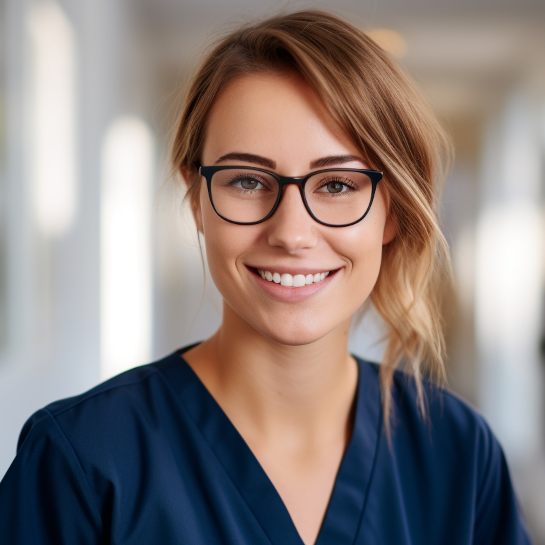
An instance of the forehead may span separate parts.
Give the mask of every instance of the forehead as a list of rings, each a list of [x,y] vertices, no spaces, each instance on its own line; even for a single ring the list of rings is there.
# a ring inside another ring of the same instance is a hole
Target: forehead
[[[357,150],[354,145],[339,128],[315,91],[298,75],[264,73],[240,77],[229,84],[216,100],[211,110],[207,123],[203,157],[204,162],[213,161],[229,152],[238,151],[258,154],[273,158],[280,163],[294,159],[314,159],[319,156],[351,153],[356,154]]]

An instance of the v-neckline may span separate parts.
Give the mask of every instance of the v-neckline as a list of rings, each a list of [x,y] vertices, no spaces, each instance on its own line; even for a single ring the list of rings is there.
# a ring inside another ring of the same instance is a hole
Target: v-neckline
[[[179,350],[155,365],[164,373],[195,423],[273,545],[304,545],[301,538],[282,499],[261,465],[237,429],[182,355],[192,346]],[[358,364],[358,380],[353,433],[338,470],[333,489],[315,545],[353,545],[365,510],[366,501],[377,455],[382,423],[377,371],[373,365],[355,357]]]

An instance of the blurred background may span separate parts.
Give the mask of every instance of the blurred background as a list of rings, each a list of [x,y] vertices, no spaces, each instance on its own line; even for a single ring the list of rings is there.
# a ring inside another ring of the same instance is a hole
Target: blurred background
[[[545,544],[545,374],[544,269],[545,229],[545,1],[536,0],[338,0],[334,2],[277,2],[259,0],[0,0],[0,477],[6,471],[14,455],[18,433],[29,414],[57,398],[74,395],[127,368],[160,357],[181,346],[211,335],[221,320],[221,299],[208,277],[206,293],[194,225],[181,204],[182,192],[168,181],[167,149],[178,95],[205,45],[216,33],[246,20],[286,9],[312,7],[329,9],[365,30],[402,62],[418,83],[454,141],[457,156],[443,192],[442,221],[451,248],[456,276],[456,290],[447,294],[445,306],[450,387],[482,411],[505,449],[525,516],[536,544]],[[356,354],[379,361],[383,347],[379,340],[384,329],[372,307],[354,328],[350,346]]]

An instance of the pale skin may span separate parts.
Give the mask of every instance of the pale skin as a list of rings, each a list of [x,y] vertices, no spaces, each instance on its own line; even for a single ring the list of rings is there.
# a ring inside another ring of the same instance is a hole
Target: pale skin
[[[305,545],[312,545],[316,541],[353,425],[353,407],[357,382],[357,364],[347,350],[350,319],[370,294],[379,274],[383,246],[395,237],[395,225],[388,213],[388,196],[381,181],[369,214],[360,222],[350,227],[334,228],[319,224],[308,215],[297,186],[287,185],[277,212],[265,222],[255,225],[237,225],[226,222],[213,211],[205,185],[202,181],[200,198],[194,209],[195,220],[204,237],[211,275],[224,299],[223,322],[214,336],[183,355],[241,434],[282,498]],[[299,77],[287,74],[256,74],[236,79],[218,97],[209,116],[201,161],[203,165],[228,164],[264,167],[285,176],[302,176],[312,171],[313,161],[334,157],[324,167],[369,168],[357,149],[335,125],[320,99]],[[261,287],[251,267],[273,270],[339,271],[320,290],[304,300],[294,302],[275,299]],[[243,153],[259,156],[254,160],[223,159],[226,155]],[[268,167],[258,157],[270,160]]]

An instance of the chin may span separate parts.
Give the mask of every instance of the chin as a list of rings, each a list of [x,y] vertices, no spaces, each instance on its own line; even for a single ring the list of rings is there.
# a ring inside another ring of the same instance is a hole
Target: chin
[[[331,332],[330,330],[318,327],[318,324],[299,325],[294,327],[287,321],[282,327],[273,329],[268,328],[259,328],[258,330],[263,336],[276,343],[288,346],[301,346],[308,345],[320,340]]]

